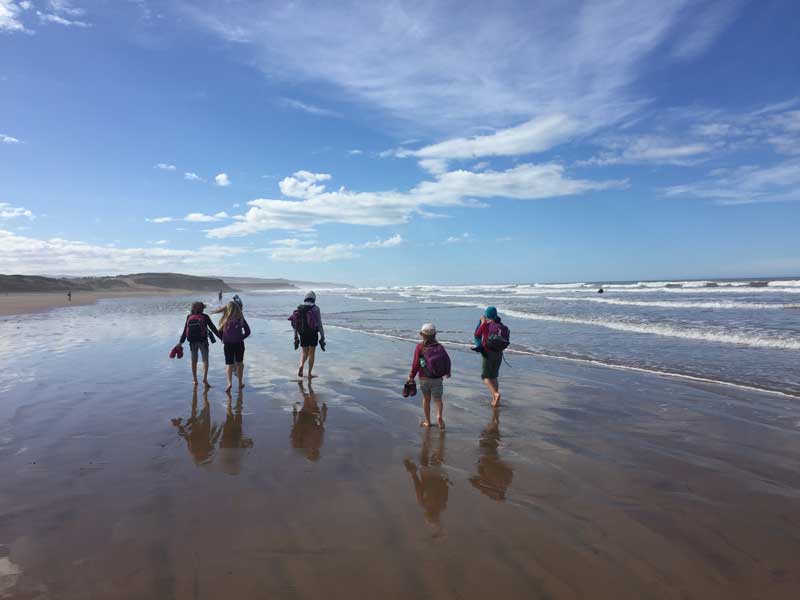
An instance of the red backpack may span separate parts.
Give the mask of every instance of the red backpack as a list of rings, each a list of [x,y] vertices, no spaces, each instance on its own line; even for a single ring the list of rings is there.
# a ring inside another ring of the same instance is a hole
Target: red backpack
[[[205,319],[205,314],[201,313],[199,314],[191,314],[187,319],[185,330],[186,338],[189,342],[201,342],[207,340],[207,327]]]

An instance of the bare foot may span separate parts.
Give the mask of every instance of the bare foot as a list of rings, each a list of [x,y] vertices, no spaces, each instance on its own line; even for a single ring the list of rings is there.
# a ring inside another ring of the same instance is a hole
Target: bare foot
[[[424,427],[426,428],[430,427],[430,425],[429,421],[425,420],[424,420],[420,423],[420,427]]]
[[[309,372],[308,377],[309,381],[310,379],[318,377],[316,376],[318,375],[313,375],[310,373]]]
[[[193,382],[193,384],[196,388],[198,385],[198,381],[196,379]]]
[[[494,395],[493,400],[491,406],[496,407],[500,405],[501,398],[501,394],[498,393]]]
[[[298,370],[298,377],[302,378],[304,374],[304,370],[303,367],[300,367]]]
[[[440,431],[444,431],[445,427],[445,423],[444,423],[443,419],[439,418],[437,423]]]
[[[239,384],[239,389],[243,389],[245,386],[245,384],[241,382]]]
[[[213,386],[206,380],[203,381],[205,388],[210,388]]]
[[[225,392],[228,393],[231,391],[232,385],[230,384],[225,388]]]

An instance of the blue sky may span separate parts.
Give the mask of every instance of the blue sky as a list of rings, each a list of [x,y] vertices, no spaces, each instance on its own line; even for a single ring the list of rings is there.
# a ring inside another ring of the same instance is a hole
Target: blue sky
[[[800,60],[800,5],[791,1],[726,1],[501,2],[489,9],[483,2],[292,3],[195,0],[0,0],[0,272],[43,274],[106,274],[148,270],[333,280],[362,284],[510,282],[800,275]]]

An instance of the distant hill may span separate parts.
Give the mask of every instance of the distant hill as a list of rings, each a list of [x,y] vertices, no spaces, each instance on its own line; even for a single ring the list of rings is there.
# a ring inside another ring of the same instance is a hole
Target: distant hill
[[[235,287],[242,289],[269,289],[330,288],[349,288],[353,286],[347,284],[324,282],[314,282],[290,280],[283,278],[266,278],[244,277],[224,277],[225,282]]]
[[[39,276],[17,275],[0,275],[0,293],[24,292],[33,293],[77,291],[146,291],[171,290],[202,291],[235,291],[226,282],[219,278],[170,273],[140,273],[136,274],[113,276],[68,278],[64,277],[56,278]]]

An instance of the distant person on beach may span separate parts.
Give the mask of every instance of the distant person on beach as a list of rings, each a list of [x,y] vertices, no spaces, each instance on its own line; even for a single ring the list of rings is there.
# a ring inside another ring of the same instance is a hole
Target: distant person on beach
[[[223,293],[221,289],[218,293],[218,301],[221,302],[223,297]]]
[[[440,430],[444,430],[445,426],[443,418],[443,378],[451,378],[451,361],[446,349],[437,341],[435,325],[429,323],[423,325],[420,330],[421,342],[416,346],[408,379],[410,385],[418,374],[423,398],[424,421],[420,424],[424,427],[430,427],[430,405],[432,397],[436,404],[437,412],[437,423]]]
[[[230,392],[232,388],[232,381],[234,366],[236,370],[240,390],[244,387],[243,378],[243,360],[245,349],[244,341],[251,333],[250,327],[244,317],[240,304],[232,300],[226,305],[218,327],[223,342],[226,368],[227,382],[226,392]]]
[[[68,291],[67,294],[68,301],[71,302],[72,295],[71,291]]]
[[[317,345],[325,352],[326,343],[320,308],[316,305],[316,293],[310,290],[305,296],[303,304],[299,305],[289,318],[294,330],[294,347],[302,349],[300,365],[298,371],[298,377],[303,378],[306,362],[308,362],[308,378],[311,379],[315,360],[315,353]]]
[[[192,374],[195,387],[198,383],[197,374],[198,354],[202,355],[204,365],[203,372],[203,382],[206,387],[211,387],[207,379],[208,371],[208,363],[209,341],[215,342],[214,334],[219,337],[219,333],[208,315],[204,313],[206,306],[201,302],[194,302],[191,307],[191,311],[186,320],[179,344],[181,345],[188,340],[190,345]]]
[[[475,338],[480,338],[482,351],[482,368],[481,377],[492,396],[492,406],[498,406],[501,399],[498,380],[499,372],[503,357],[503,351],[508,347],[510,334],[508,328],[502,323],[495,306],[488,306],[481,318],[479,326],[474,333]]]

